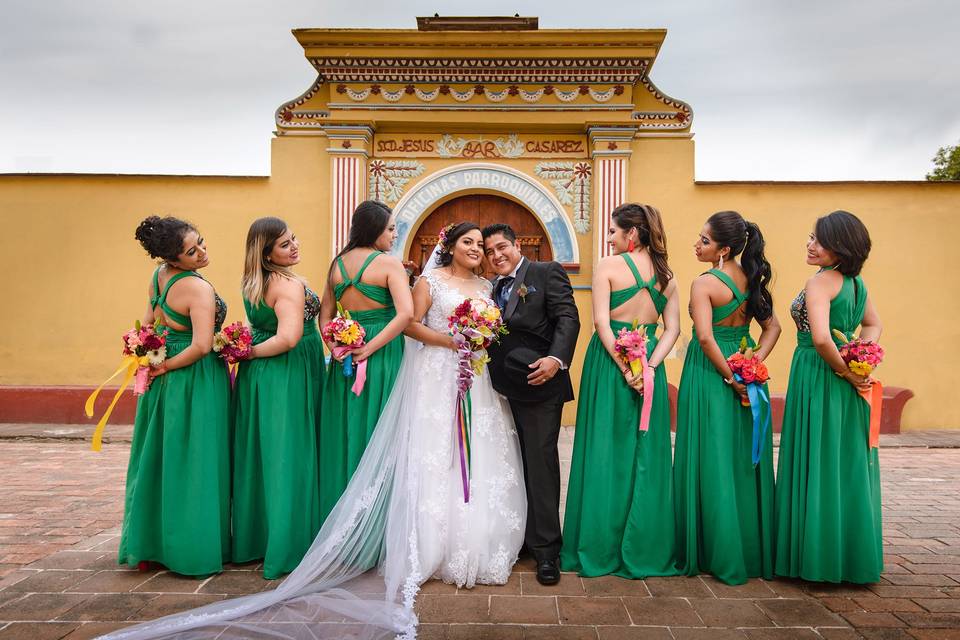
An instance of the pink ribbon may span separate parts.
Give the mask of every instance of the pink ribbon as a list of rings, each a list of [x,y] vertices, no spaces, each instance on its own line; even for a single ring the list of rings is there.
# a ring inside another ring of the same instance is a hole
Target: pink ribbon
[[[143,395],[149,387],[151,382],[149,375],[149,367],[144,367],[142,366],[137,369],[134,382],[134,391],[135,395]]]
[[[639,430],[644,432],[648,431],[649,427],[654,391],[654,371],[649,365],[645,354],[641,356],[643,386],[642,403],[639,425]]]
[[[354,383],[351,388],[355,396],[360,396],[365,384],[366,378],[366,369],[367,361],[365,360],[360,362],[356,366],[356,378]]]
[[[356,363],[356,378],[354,383],[350,389],[357,397],[361,394],[366,381],[366,360]],[[341,345],[333,348],[332,353],[335,359],[348,355],[357,347],[354,346]]]

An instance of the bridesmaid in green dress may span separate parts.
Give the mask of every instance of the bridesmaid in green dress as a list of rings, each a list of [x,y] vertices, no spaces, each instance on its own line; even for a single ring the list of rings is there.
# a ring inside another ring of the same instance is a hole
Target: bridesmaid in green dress
[[[772,434],[768,430],[758,466],[752,465],[752,416],[750,408],[742,406],[740,398],[746,398],[745,386],[735,381],[726,361],[745,337],[762,361],[770,354],[781,332],[767,287],[771,278],[771,267],[764,255],[764,240],[757,225],[746,221],[737,212],[725,211],[710,216],[694,247],[698,260],[714,266],[692,283],[690,309],[695,331],[686,354],[678,395],[678,415],[674,467],[678,570],[687,575],[708,572],[727,584],[741,584],[751,577],[773,578],[773,522],[774,480],[772,458]],[[758,347],[749,336],[751,320],[756,320],[761,328]]]
[[[882,326],[859,274],[871,248],[870,236],[860,220],[846,211],[836,211],[818,219],[807,245],[807,264],[820,268],[793,302],[791,313],[799,330],[791,367],[781,436],[776,497],[776,574],[814,581],[868,583],[878,582],[883,568],[879,451],[868,446],[870,407],[857,391],[870,388],[870,380],[851,372],[840,357],[832,330],[840,330],[850,337],[859,325],[861,339],[878,341]]]
[[[341,363],[343,358],[332,358],[325,377],[319,433],[320,515],[322,522],[337,502],[358,464],[384,405],[389,397],[403,356],[404,340],[401,334],[413,317],[413,303],[407,274],[400,260],[385,253],[390,251],[397,237],[396,225],[390,209],[381,202],[371,200],[359,204],[352,218],[348,243],[332,262],[321,306],[320,321],[321,327],[335,317],[338,301],[365,330],[365,345],[351,352],[354,365],[366,360],[366,382],[359,397],[351,391],[357,375],[344,376]],[[331,351],[335,345],[327,344]]]
[[[585,576],[615,575],[627,578],[675,575],[675,531],[671,458],[670,409],[665,368],[662,363],[679,336],[679,308],[677,287],[667,261],[666,243],[659,211],[650,205],[623,204],[614,211],[607,239],[617,255],[601,259],[595,269],[592,288],[595,332],[588,346],[581,381],[561,555],[561,568]],[[655,369],[653,405],[648,432],[638,431],[643,381],[615,356],[614,344],[618,330],[632,327],[635,321],[648,337],[649,364]],[[665,328],[658,342],[656,335],[657,321],[662,316]]]
[[[283,220],[271,217],[255,220],[248,233],[242,295],[255,340],[251,359],[241,363],[236,381],[234,459],[233,561],[244,562],[262,558],[264,578],[274,579],[296,568],[320,528],[318,487],[316,426],[319,420],[323,370],[323,348],[316,321],[321,300],[291,268],[300,261],[299,241]]]
[[[176,218],[150,216],[138,226],[135,236],[151,257],[164,260],[154,273],[148,290],[149,304],[142,322],[167,328],[167,360],[151,371],[152,382],[146,393],[138,399],[133,439],[127,475],[124,519],[118,561],[146,570],[152,561],[182,575],[204,576],[222,571],[222,564],[230,559],[230,458],[229,383],[225,366],[212,351],[214,334],[225,320],[226,306],[210,285],[196,271],[210,264],[205,242],[192,225]]]

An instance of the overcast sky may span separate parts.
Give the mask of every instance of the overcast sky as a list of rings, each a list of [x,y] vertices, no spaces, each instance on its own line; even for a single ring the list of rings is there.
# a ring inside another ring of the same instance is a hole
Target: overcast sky
[[[539,15],[541,28],[668,28],[668,35],[651,76],[660,89],[693,105],[697,179],[810,179],[922,179],[938,146],[960,143],[960,66],[955,43],[960,22],[960,2],[923,0],[687,1],[606,0],[517,2],[324,0],[320,1],[130,0],[0,0],[0,172],[85,172],[268,175],[274,108],[304,91],[316,77],[289,30],[302,27],[414,28],[417,15],[476,15]]]

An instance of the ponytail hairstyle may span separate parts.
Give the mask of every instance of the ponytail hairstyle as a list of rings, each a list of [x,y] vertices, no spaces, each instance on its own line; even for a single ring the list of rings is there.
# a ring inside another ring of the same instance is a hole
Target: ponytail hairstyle
[[[183,250],[184,237],[190,232],[196,230],[194,226],[188,222],[169,216],[162,218],[155,216],[149,216],[140,223],[135,232],[135,237],[151,257],[155,259],[159,258],[167,262],[175,262]]]
[[[452,249],[456,244],[460,237],[472,230],[480,230],[479,225],[473,222],[467,221],[448,225],[441,230],[438,243],[440,250],[437,255],[436,262],[439,266],[444,267],[448,266],[452,263],[453,259]]]
[[[871,241],[868,231],[862,221],[854,215],[846,211],[839,210],[818,218],[815,225],[815,231],[816,238],[820,245],[834,254],[838,258],[837,270],[845,276],[854,277],[860,274],[862,267],[868,256],[871,249]]]
[[[660,212],[651,205],[631,203],[619,205],[611,214],[612,219],[618,227],[626,231],[637,229],[640,246],[646,247],[653,263],[659,289],[663,292],[673,277],[673,273],[668,264],[666,242]]]
[[[366,200],[357,206],[352,216],[348,240],[346,244],[334,257],[328,270],[328,282],[333,272],[337,259],[353,249],[359,248],[372,247],[381,234],[386,230],[393,212],[384,202],[376,200]]]
[[[772,269],[764,254],[765,242],[759,227],[754,223],[746,221],[739,213],[732,211],[722,211],[712,215],[707,221],[710,228],[710,235],[720,248],[725,246],[730,248],[729,259],[741,255],[740,263],[747,277],[747,285],[749,292],[747,303],[748,315],[760,321],[766,321],[773,313],[772,298],[768,286],[772,279]]]
[[[260,305],[264,299],[271,274],[304,282],[303,278],[297,275],[288,267],[277,265],[267,260],[267,256],[271,253],[275,242],[287,231],[288,225],[282,220],[275,217],[262,217],[252,223],[247,235],[242,289],[242,296],[253,305]]]

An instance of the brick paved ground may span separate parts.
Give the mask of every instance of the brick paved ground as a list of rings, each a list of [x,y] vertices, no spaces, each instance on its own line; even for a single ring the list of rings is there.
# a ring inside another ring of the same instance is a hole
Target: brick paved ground
[[[708,576],[630,581],[614,578],[581,579],[566,573],[558,587],[545,588],[536,583],[531,561],[521,561],[506,586],[460,590],[434,582],[426,584],[419,599],[422,638],[540,638],[604,640],[726,638],[960,638],[960,432],[884,437],[883,464],[886,571],[880,584],[867,587],[819,585],[783,580],[755,580],[741,587],[725,587]],[[236,595],[272,588],[277,583],[261,580],[256,564],[229,567],[223,574],[200,581],[160,572],[141,573],[117,568],[115,558],[122,508],[122,489],[130,429],[114,429],[114,441],[97,454],[76,438],[87,432],[71,428],[0,426],[0,640],[19,638],[34,640],[90,638],[118,627]],[[571,433],[565,429],[562,452],[568,461]]]

